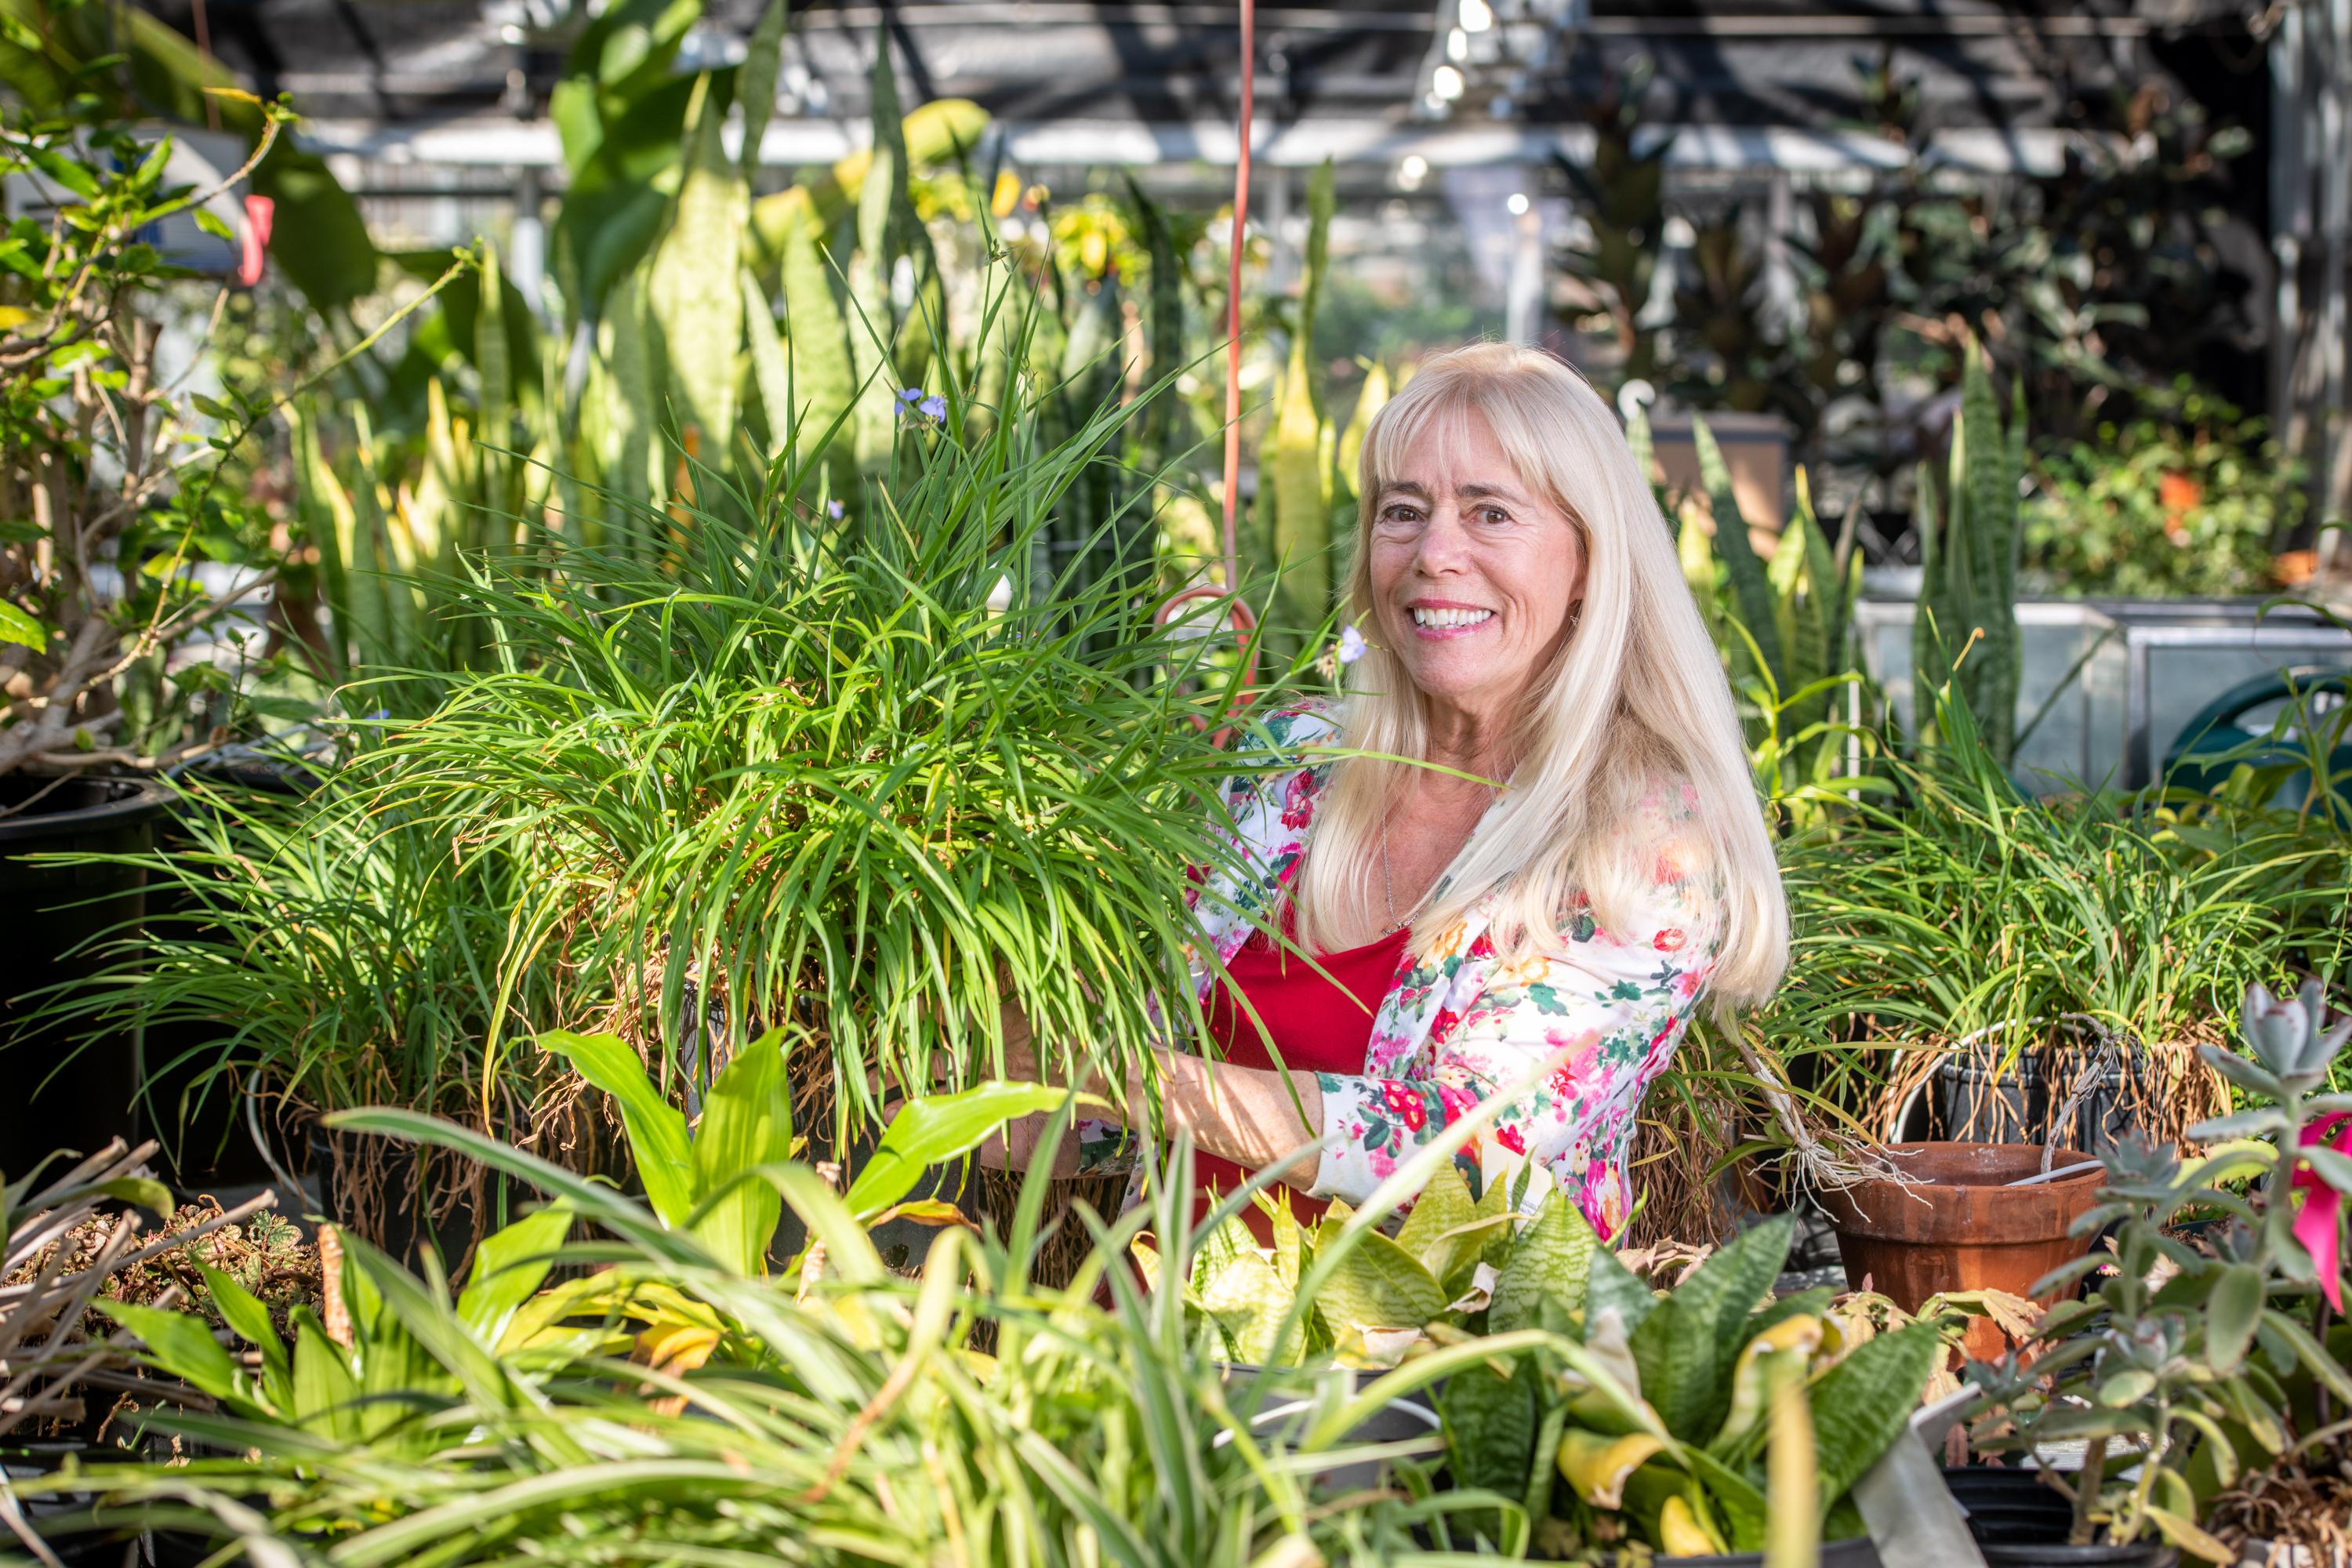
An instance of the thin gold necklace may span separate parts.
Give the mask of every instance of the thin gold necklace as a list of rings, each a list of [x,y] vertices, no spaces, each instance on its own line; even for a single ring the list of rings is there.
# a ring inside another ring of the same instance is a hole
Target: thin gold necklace
[[[1389,820],[1391,813],[1384,810],[1381,823],[1380,840],[1384,898],[1389,923],[1377,940],[1383,940],[1410,923],[1411,913],[1402,920],[1398,918],[1394,900],[1389,844]],[[1483,822],[1486,811],[1491,809],[1499,795],[1500,784],[1490,784],[1488,805],[1481,811],[1479,822]],[[1478,825],[1475,822],[1470,836],[1475,837]]]

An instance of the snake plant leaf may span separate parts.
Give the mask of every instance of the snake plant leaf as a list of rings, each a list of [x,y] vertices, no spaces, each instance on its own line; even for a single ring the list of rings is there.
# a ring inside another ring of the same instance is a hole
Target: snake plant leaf
[[[1823,1505],[1838,1500],[1901,1434],[1946,1351],[1938,1328],[1933,1322],[1920,1322],[1875,1336],[1850,1352],[1813,1381],[1809,1393]]]
[[[1724,1522],[1733,1552],[1759,1551],[1764,1547],[1771,1517],[1765,1492],[1748,1478],[1725,1465],[1702,1449],[1688,1449],[1685,1453],[1693,1473],[1698,1478],[1707,1500]]]
[[[1239,1364],[1264,1365],[1276,1358],[1280,1329],[1293,1301],[1294,1291],[1285,1287],[1275,1264],[1256,1249],[1251,1232],[1238,1217],[1233,1217],[1202,1242],[1192,1298],[1217,1329],[1227,1357]],[[1282,1361],[1296,1364],[1305,1349],[1297,1336],[1291,1336]]]
[[[1820,1350],[1823,1341],[1822,1319],[1811,1314],[1795,1314],[1759,1329],[1742,1351],[1733,1369],[1731,1404],[1722,1426],[1706,1447],[1716,1456],[1732,1462],[1743,1451],[1748,1436],[1761,1429],[1770,1392],[1769,1363],[1773,1357],[1809,1358]]]
[[[1341,1225],[1328,1218],[1317,1232],[1317,1255],[1339,1257],[1339,1263],[1314,1302],[1337,1336],[1344,1328],[1359,1331],[1421,1329],[1443,1313],[1447,1300],[1440,1284],[1420,1262],[1391,1238],[1373,1230],[1361,1231],[1349,1241],[1343,1256],[1339,1250]]]
[[[483,1238],[477,1248],[467,1282],[456,1303],[459,1320],[483,1344],[499,1347],[518,1310],[540,1289],[554,1262],[553,1253],[563,1244],[575,1217],[570,1206],[554,1202]]]
[[[1639,1432],[1614,1436],[1571,1426],[1564,1434],[1556,1463],[1560,1475],[1583,1500],[1593,1507],[1612,1510],[1622,1507],[1626,1482],[1639,1467],[1665,1448],[1666,1445],[1654,1436]]]
[[[793,428],[797,450],[806,458],[836,436],[838,424],[850,410],[856,384],[848,339],[825,259],[813,233],[796,227],[787,238],[782,270],[789,350],[790,390],[782,416],[772,406],[770,423],[779,437],[787,426]]]
[[[544,1032],[535,1038],[540,1047],[564,1058],[591,1085],[617,1100],[634,1160],[650,1206],[666,1226],[682,1226],[694,1205],[693,1170],[685,1115],[661,1096],[635,1051],[610,1033],[587,1036],[560,1030]]]
[[[718,1258],[743,1275],[759,1273],[781,1216],[782,1199],[776,1188],[762,1181],[743,1179],[746,1173],[789,1160],[793,1151],[791,1100],[785,1063],[784,1029],[772,1028],[735,1053],[711,1087],[691,1144],[692,1191],[697,1210],[691,1228]]]
[[[1335,466],[1336,476],[1352,499],[1361,500],[1361,449],[1371,422],[1392,396],[1390,375],[1385,362],[1375,359],[1369,365],[1355,406],[1346,428],[1339,435]]]
[[[1701,1264],[1634,1329],[1630,1344],[1642,1378],[1642,1392],[1678,1440],[1704,1445],[1718,1429],[1730,1405],[1729,1375],[1747,1338],[1745,1329],[1751,1310],[1765,1298],[1785,1262],[1793,1237],[1794,1216],[1781,1215],[1750,1227]]]
[[[1573,1203],[1555,1188],[1546,1194],[1535,1219],[1518,1233],[1495,1285],[1488,1312],[1489,1331],[1501,1332],[1538,1325],[1538,1304],[1547,1300],[1570,1315],[1585,1310],[1588,1279],[1595,1253],[1601,1249],[1600,1239]]]
[[[1727,1554],[1727,1543],[1686,1496],[1678,1494],[1668,1497],[1661,1506],[1657,1544],[1667,1557],[1691,1557]]]
[[[1589,1266],[1584,1309],[1588,1340],[1601,1313],[1615,1311],[1627,1336],[1635,1331],[1661,1300],[1649,1285],[1628,1268],[1612,1249],[1602,1247],[1596,1250]]]
[[[1732,592],[1734,611],[1755,641],[1776,686],[1784,690],[1790,689],[1775,613],[1775,599],[1762,563],[1757,557],[1720,448],[1703,419],[1694,414],[1691,424],[1702,483],[1709,500],[1717,553],[1721,557]]]
[[[1441,1284],[1448,1283],[1460,1262],[1475,1258],[1486,1238],[1484,1233],[1452,1235],[1478,1217],[1465,1181],[1457,1167],[1448,1164],[1439,1167],[1397,1231],[1398,1245],[1419,1260]]]
[[[772,458],[789,440],[793,422],[792,376],[782,337],[778,331],[765,294],[749,268],[739,276],[753,379],[769,427],[769,457]]]
[[[783,37],[789,25],[789,0],[769,0],[748,42],[746,55],[738,71],[735,97],[741,109],[740,174],[748,189],[759,168],[764,133],[774,110]]]
[[[720,135],[729,99],[713,76],[700,78],[688,123],[686,163],[669,226],[653,256],[647,290],[683,421],[698,432],[703,461],[721,465],[734,432],[738,363],[743,335],[743,300],[738,279],[748,194],[741,174],[725,153]]]
[[[1446,1382],[1438,1401],[1449,1462],[1457,1486],[1515,1494],[1523,1489],[1530,1473],[1538,1421],[1536,1375],[1524,1362],[1510,1374],[1489,1364],[1474,1365],[1456,1373]]]

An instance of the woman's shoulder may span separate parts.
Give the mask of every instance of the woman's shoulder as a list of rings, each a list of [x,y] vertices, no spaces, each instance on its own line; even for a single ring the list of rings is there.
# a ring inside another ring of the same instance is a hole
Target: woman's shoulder
[[[1340,716],[1338,703],[1323,700],[1311,700],[1286,705],[1267,715],[1261,725],[1268,750],[1282,759],[1305,762],[1307,748],[1332,742],[1339,732]]]

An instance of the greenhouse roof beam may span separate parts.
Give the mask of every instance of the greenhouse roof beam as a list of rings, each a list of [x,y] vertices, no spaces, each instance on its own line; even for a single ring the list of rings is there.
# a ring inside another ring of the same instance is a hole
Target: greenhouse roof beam
[[[1491,123],[1415,127],[1373,119],[1328,119],[1281,123],[1257,139],[1257,159],[1274,166],[1311,167],[1329,158],[1343,165],[1393,164],[1413,155],[1436,167],[1526,163],[1560,155],[1579,163],[1590,160],[1594,137],[1588,127]],[[313,150],[397,163],[557,167],[563,161],[553,124],[485,116],[420,126],[385,126],[360,121],[306,121],[303,141]],[[1673,137],[1666,160],[1672,167],[1706,172],[1770,168],[1802,174],[1902,169],[1913,161],[1906,148],[1867,132],[1689,124],[1658,128],[1653,135]],[[1179,123],[1073,120],[1034,124],[999,125],[1008,157],[1024,165],[1129,166],[1192,163],[1231,164],[1237,145],[1232,126],[1213,122]],[[1953,128],[1932,135],[1918,161],[1927,165],[1985,174],[2055,172],[2074,133],[2045,129]],[[772,121],[762,142],[761,163],[778,168],[829,163],[865,144],[866,129],[824,119]]]

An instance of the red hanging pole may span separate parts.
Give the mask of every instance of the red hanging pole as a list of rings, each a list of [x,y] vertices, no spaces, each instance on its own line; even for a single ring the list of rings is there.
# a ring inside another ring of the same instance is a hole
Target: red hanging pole
[[[1239,0],[1241,26],[1241,62],[1238,144],[1231,238],[1227,320],[1226,383],[1222,541],[1226,592],[1239,595],[1237,522],[1241,401],[1241,291],[1252,153],[1252,114],[1254,104],[1255,0]]]

